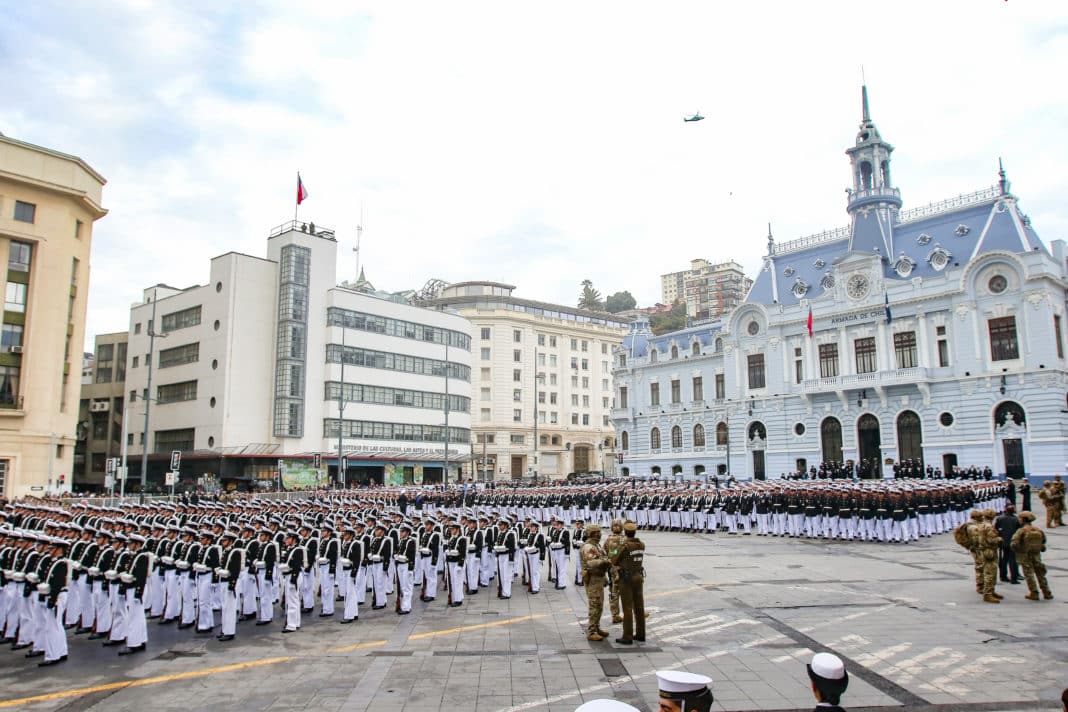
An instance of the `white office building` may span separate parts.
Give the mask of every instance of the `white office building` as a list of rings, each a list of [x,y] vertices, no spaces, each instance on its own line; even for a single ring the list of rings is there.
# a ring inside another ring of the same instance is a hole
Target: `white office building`
[[[416,483],[441,481],[447,462],[453,479],[470,457],[471,325],[455,314],[416,307],[382,296],[337,286],[337,242],[332,231],[307,223],[289,222],[269,233],[266,259],[230,252],[212,259],[207,284],[181,289],[158,285],[145,289],[142,301],[131,307],[127,385],[130,397],[127,439],[131,477],[139,479],[142,444],[147,440],[149,452],[147,475],[150,486],[161,484],[173,450],[183,452],[181,480],[214,479],[244,487],[276,478],[280,468],[287,486],[306,486],[338,479],[339,423],[345,482]],[[152,398],[147,434],[144,425],[144,394]],[[153,371],[148,389],[150,350]]]

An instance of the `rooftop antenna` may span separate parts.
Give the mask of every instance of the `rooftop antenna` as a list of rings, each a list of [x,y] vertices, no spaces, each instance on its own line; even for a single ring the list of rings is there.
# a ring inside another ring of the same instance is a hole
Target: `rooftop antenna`
[[[363,228],[363,203],[361,200],[360,221],[356,228],[356,243],[353,251],[356,257],[356,277],[358,282],[360,271],[360,245]]]

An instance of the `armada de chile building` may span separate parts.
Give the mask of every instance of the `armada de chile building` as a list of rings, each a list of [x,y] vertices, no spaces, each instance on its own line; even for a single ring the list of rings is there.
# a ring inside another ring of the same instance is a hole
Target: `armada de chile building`
[[[1065,356],[1066,242],[1042,243],[1001,171],[995,186],[926,206],[903,210],[900,192],[891,179],[891,145],[881,137],[870,117],[865,87],[862,120],[854,145],[847,149],[852,179],[847,206],[848,226],[777,245],[769,234],[767,255],[746,300],[723,320],[654,337],[645,321],[637,321],[614,355],[614,420],[624,474],[699,477],[728,471],[739,479],[773,478],[827,461],[870,463],[862,476],[893,477],[893,463],[914,459],[946,471],[953,466],[988,465],[1000,476],[1048,475],[1061,472],[1068,460],[1068,381]]]

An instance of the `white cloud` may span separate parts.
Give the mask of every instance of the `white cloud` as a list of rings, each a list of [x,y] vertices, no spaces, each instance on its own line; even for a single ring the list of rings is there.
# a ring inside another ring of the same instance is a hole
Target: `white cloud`
[[[866,68],[874,118],[883,135],[896,146],[893,175],[909,207],[994,183],[997,157],[1002,156],[1026,211],[1045,240],[1066,236],[1068,215],[1063,206],[1066,109],[1058,87],[1068,65],[1068,12],[1062,3],[956,0],[938,3],[901,2],[874,10],[852,3],[539,3],[265,3],[234,10],[137,3],[95,14],[96,40],[67,57],[78,27],[64,32],[31,13],[17,29],[0,30],[0,47],[18,31],[24,99],[0,105],[0,131],[82,155],[109,178],[104,200],[112,213],[96,226],[89,333],[125,327],[128,306],[149,283],[192,284],[206,279],[209,257],[231,249],[262,255],[267,230],[292,216],[295,172],[300,169],[312,196],[300,215],[338,230],[344,279],[353,275],[351,246],[362,202],[366,210],[363,261],[374,284],[390,289],[417,288],[429,277],[513,282],[524,297],[572,304],[586,276],[604,293],[629,288],[643,304],[658,300],[660,273],[683,268],[691,258],[736,259],[756,272],[770,220],[777,239],[785,240],[845,223],[846,149],[859,122],[860,66]],[[683,125],[682,116],[698,110],[708,119]]]

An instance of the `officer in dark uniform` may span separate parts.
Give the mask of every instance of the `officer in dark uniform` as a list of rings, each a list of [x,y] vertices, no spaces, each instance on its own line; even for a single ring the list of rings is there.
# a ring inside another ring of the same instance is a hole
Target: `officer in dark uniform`
[[[623,544],[612,558],[612,564],[619,568],[619,580],[623,619],[623,636],[615,640],[618,644],[630,645],[634,641],[645,642],[644,577],[643,561],[645,545],[636,535],[637,529],[635,523],[628,521],[623,527],[625,537]]]

